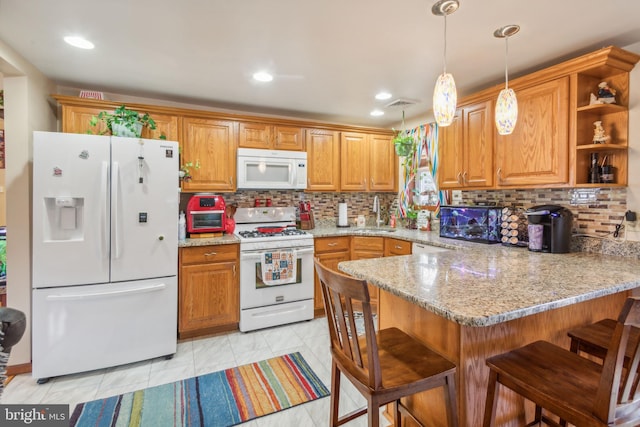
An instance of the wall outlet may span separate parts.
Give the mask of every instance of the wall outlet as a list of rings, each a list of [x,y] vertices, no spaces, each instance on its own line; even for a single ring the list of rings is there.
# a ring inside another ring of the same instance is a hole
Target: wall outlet
[[[638,223],[638,221],[627,221],[625,226],[629,231],[633,231],[636,232],[640,231],[640,226]]]

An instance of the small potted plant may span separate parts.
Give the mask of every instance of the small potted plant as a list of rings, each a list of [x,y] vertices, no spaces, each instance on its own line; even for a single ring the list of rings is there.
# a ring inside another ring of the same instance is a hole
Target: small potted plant
[[[106,123],[106,129],[98,133],[103,134],[109,133],[114,136],[131,137],[140,137],[142,132],[142,127],[147,127],[151,130],[156,130],[156,122],[146,113],[142,115],[136,111],[127,109],[124,104],[115,109],[113,113],[105,111],[100,112],[97,116],[93,116],[90,121],[90,126],[97,126],[100,121]],[[166,139],[163,134],[159,139]],[[92,133],[90,130],[88,133]]]

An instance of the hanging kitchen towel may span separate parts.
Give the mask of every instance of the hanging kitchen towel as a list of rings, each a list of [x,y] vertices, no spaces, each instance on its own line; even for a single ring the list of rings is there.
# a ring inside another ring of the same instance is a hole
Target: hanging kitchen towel
[[[275,251],[267,252],[263,253],[261,262],[262,266],[262,281],[268,286],[291,283],[295,281],[297,273],[297,265],[295,253],[293,250],[277,250]]]

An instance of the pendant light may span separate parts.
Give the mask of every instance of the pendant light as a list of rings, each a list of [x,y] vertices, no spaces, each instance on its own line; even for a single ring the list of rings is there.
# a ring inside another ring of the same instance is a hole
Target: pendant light
[[[432,13],[437,16],[444,16],[444,53],[443,57],[444,67],[443,73],[437,79],[433,95],[433,109],[435,119],[438,125],[443,127],[448,126],[452,123],[455,113],[457,101],[457,93],[454,79],[451,74],[446,72],[446,17],[456,11],[459,6],[458,0],[439,0],[432,6]]]
[[[498,97],[495,108],[495,122],[499,135],[508,135],[512,133],[516,124],[518,113],[518,108],[516,95],[514,91],[508,87],[508,66],[507,62],[508,56],[508,38],[518,32],[520,28],[518,25],[508,25],[498,29],[494,33],[495,38],[505,38],[505,89],[501,90]]]

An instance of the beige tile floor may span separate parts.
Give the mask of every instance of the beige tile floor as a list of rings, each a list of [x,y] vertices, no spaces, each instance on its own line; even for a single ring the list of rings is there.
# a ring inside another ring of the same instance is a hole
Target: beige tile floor
[[[330,361],[328,330],[325,318],[246,333],[235,332],[213,337],[188,340],[179,342],[177,352],[171,360],[161,358],[117,367],[54,378],[47,383],[39,386],[29,373],[17,376],[7,386],[0,401],[4,404],[69,404],[71,413],[77,403],[98,399],[245,364],[293,352],[299,351],[328,388],[330,387]],[[329,396],[283,411],[241,424],[245,427],[281,426],[310,426],[323,427],[329,425]],[[366,401],[346,379],[342,381],[340,412],[346,413],[365,405]],[[345,425],[350,426],[367,426],[366,417],[361,417]],[[381,425],[389,425],[384,418]]]

